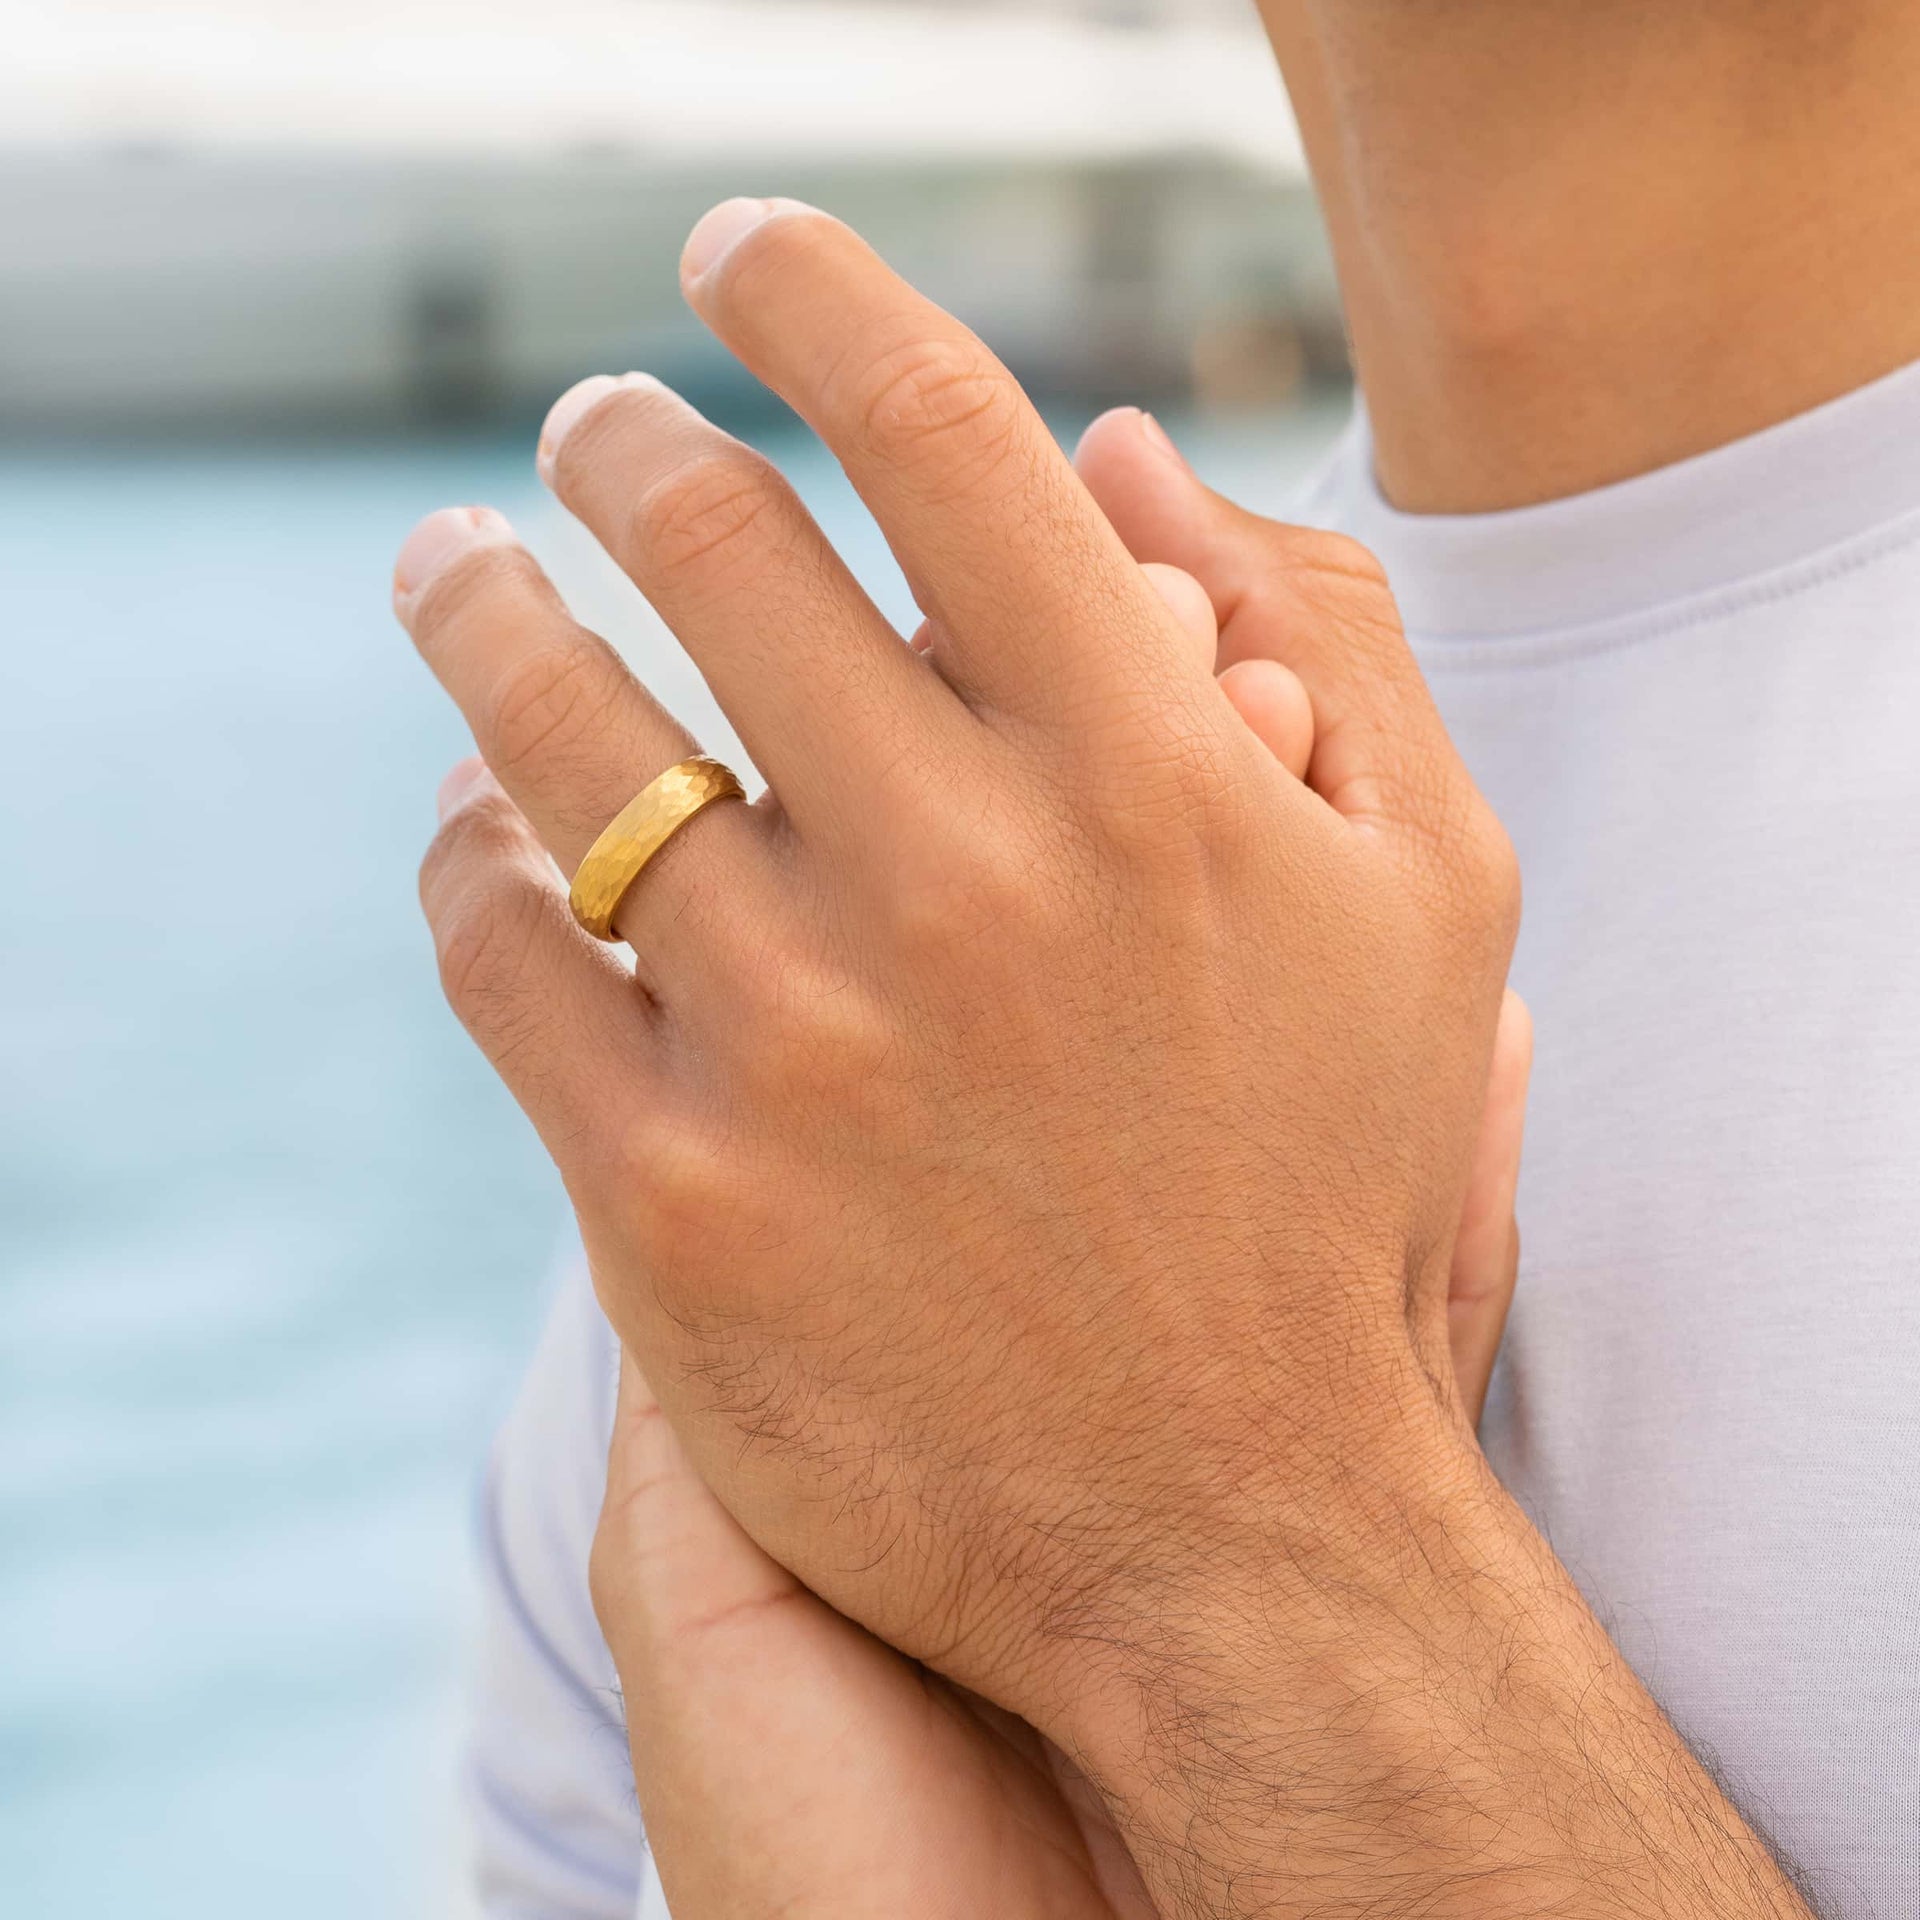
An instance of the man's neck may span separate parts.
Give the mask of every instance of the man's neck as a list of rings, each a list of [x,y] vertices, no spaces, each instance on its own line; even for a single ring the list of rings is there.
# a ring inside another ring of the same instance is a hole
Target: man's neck
[[[1384,492],[1410,512],[1482,512],[1580,492],[1710,449],[1835,397],[1920,356],[1920,11],[1912,0],[1576,0],[1262,0],[1328,214]]]

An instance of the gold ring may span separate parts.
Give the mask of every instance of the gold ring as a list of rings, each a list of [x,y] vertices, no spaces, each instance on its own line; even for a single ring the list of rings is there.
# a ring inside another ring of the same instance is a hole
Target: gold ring
[[[611,924],[622,901],[647,864],[674,833],[702,809],[719,800],[745,797],[741,784],[729,768],[717,760],[700,756],[687,759],[666,770],[639,792],[600,834],[578,866],[571,885],[570,904],[577,921],[591,934],[605,942],[619,939]]]

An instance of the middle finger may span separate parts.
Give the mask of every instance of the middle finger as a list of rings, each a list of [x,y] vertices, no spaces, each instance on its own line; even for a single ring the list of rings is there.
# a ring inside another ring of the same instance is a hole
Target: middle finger
[[[718,207],[694,229],[681,267],[688,299],[729,348],[822,435],[873,512],[943,643],[945,669],[965,690],[993,708],[1078,723],[1102,700],[1130,701],[1194,679],[1174,624],[1011,374],[973,333],[901,280],[845,225],[797,202],[736,200]]]

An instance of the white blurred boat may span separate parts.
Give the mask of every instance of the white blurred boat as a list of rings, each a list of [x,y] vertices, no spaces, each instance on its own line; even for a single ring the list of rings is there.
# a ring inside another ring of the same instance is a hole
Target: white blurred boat
[[[533,404],[581,371],[637,361],[697,389],[726,380],[725,361],[681,310],[672,269],[681,237],[703,206],[734,191],[793,193],[850,218],[920,285],[970,318],[1025,375],[1084,395],[1182,386],[1218,343],[1334,330],[1331,283],[1291,116],[1259,37],[1213,24],[1101,25],[1055,15],[782,0],[346,0],[167,5],[11,0],[0,86],[0,424],[127,425],[142,421],[453,416]]]

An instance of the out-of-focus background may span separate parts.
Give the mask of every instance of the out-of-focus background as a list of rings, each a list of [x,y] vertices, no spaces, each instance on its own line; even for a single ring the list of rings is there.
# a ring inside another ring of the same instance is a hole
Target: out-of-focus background
[[[697,213],[736,191],[793,193],[837,211],[993,341],[1067,436],[1114,399],[1154,404],[1215,484],[1277,507],[1339,422],[1345,377],[1333,288],[1289,113],[1244,0],[236,0],[198,5],[13,0],[0,13],[0,1506],[0,1910],[48,1920],[462,1915],[457,1759],[472,1490],[486,1442],[537,1325],[565,1213],[538,1146],[440,1004],[411,880],[440,773],[466,743],[386,609],[390,556],[418,513],[453,500],[489,499],[518,520],[574,598],[720,753],[739,750],[671,638],[535,486],[529,452],[544,403],[582,373],[641,365],[675,382],[779,459],[892,613],[910,612],[882,545],[829,460],[725,359],[680,307],[673,262]]]

